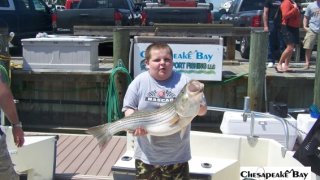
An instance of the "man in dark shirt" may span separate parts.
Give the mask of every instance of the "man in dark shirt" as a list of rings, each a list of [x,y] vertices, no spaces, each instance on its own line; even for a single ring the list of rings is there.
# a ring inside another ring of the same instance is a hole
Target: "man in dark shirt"
[[[283,39],[280,32],[281,21],[280,16],[277,16],[277,14],[281,15],[281,12],[280,7],[281,1],[279,0],[266,0],[264,6],[263,19],[264,27],[264,31],[269,32],[269,36],[268,57],[268,68],[272,68],[275,63],[275,59],[279,59],[280,55],[283,50],[285,46],[284,45]]]

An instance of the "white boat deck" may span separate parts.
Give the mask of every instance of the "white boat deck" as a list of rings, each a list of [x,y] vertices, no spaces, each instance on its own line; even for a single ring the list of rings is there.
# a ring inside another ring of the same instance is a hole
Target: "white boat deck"
[[[198,179],[236,179],[239,177],[240,167],[247,166],[268,167],[266,166],[277,167],[304,167],[292,157],[293,152],[288,150],[284,158],[281,152],[282,146],[274,140],[259,138],[256,143],[251,144],[245,136],[236,136],[192,131],[191,135],[191,142],[192,158],[189,163],[190,167],[191,177],[195,177]],[[113,175],[119,175],[126,180],[131,179],[134,174],[134,160],[125,161],[122,157],[132,157],[132,140],[130,136],[114,136],[105,149],[101,152],[96,140],[90,135],[59,134],[56,142],[56,146],[53,179],[61,180],[72,179],[82,179],[86,180],[93,179],[113,179]],[[45,161],[46,155],[40,154],[35,158],[33,163]],[[39,175],[34,177],[34,180],[45,180]],[[26,133],[27,137],[35,136],[35,134]],[[319,179],[313,175],[312,180]],[[46,134],[51,137],[57,134]],[[28,145],[23,149],[29,149]],[[19,149],[17,154],[19,155]]]

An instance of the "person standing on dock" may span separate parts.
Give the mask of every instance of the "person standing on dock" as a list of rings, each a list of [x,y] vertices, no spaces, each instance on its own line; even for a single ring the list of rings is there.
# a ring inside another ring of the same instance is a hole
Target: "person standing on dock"
[[[13,96],[8,85],[4,82],[1,73],[0,75],[0,106],[1,108],[12,125],[12,132],[14,140],[15,143],[17,147],[19,147],[23,146],[24,142],[24,132],[23,132],[21,123],[19,119],[14,101]],[[15,172],[7,147],[6,140],[6,136],[2,131],[0,128],[0,179],[3,180],[19,180],[19,175]]]
[[[267,67],[271,68],[275,65],[275,60],[278,59],[281,53],[284,49],[284,42],[280,32],[281,24],[281,12],[280,8],[281,2],[280,0],[266,0],[264,6],[263,18],[264,30],[265,32],[269,32],[269,36],[268,55],[268,65]]]
[[[305,64],[304,69],[309,69],[310,65],[310,62],[312,51],[317,40],[317,36],[320,31],[320,0],[316,0],[316,1],[308,5],[305,12],[303,22],[303,27],[306,32],[303,43],[303,47],[305,50]]]
[[[125,116],[131,115],[134,111],[145,110],[153,110],[165,105],[168,100],[174,100],[183,88],[190,80],[188,77],[173,70],[173,53],[171,48],[165,43],[153,43],[147,47],[145,54],[147,71],[140,74],[133,80],[129,86],[125,96],[122,111],[125,112]],[[190,141],[190,133],[191,125],[187,126],[185,134],[180,138],[180,132],[167,136],[155,136],[147,137],[147,132],[143,127],[139,128],[132,132],[135,137],[135,153],[134,153],[136,172],[136,179],[180,179],[189,180],[189,167],[188,162],[191,158]],[[204,96],[203,98],[198,115],[205,115],[207,111],[207,108]]]
[[[301,17],[298,5],[292,0],[284,0],[281,4],[282,19],[281,24],[281,31],[286,47],[281,56],[278,64],[275,68],[277,72],[288,72],[289,70],[289,63],[291,58],[296,44],[299,44],[300,40],[299,37],[299,33],[300,21]]]

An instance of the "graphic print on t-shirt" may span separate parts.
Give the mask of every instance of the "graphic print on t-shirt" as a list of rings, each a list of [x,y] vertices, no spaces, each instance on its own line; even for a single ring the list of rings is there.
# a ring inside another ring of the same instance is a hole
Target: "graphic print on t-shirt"
[[[174,100],[176,97],[176,95],[172,92],[169,90],[165,90],[161,89],[159,90],[154,90],[148,93],[147,94],[145,98],[145,101],[152,102],[166,103],[174,101]]]

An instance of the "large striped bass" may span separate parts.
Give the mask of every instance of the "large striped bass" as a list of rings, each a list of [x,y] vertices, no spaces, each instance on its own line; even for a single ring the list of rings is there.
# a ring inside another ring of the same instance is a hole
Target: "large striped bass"
[[[98,140],[100,147],[104,147],[109,141],[115,133],[122,131],[133,131],[139,127],[142,127],[148,131],[148,135],[159,136],[165,136],[173,134],[181,131],[181,136],[184,134],[186,126],[191,123],[191,122],[198,113],[200,108],[200,103],[203,102],[204,95],[203,92],[204,88],[204,84],[196,80],[192,80],[186,84],[177,97],[174,101],[168,103],[160,108],[156,110],[150,111],[137,111],[129,116],[123,118],[116,121],[112,123],[108,123],[90,128],[87,131],[87,133],[91,134]]]

